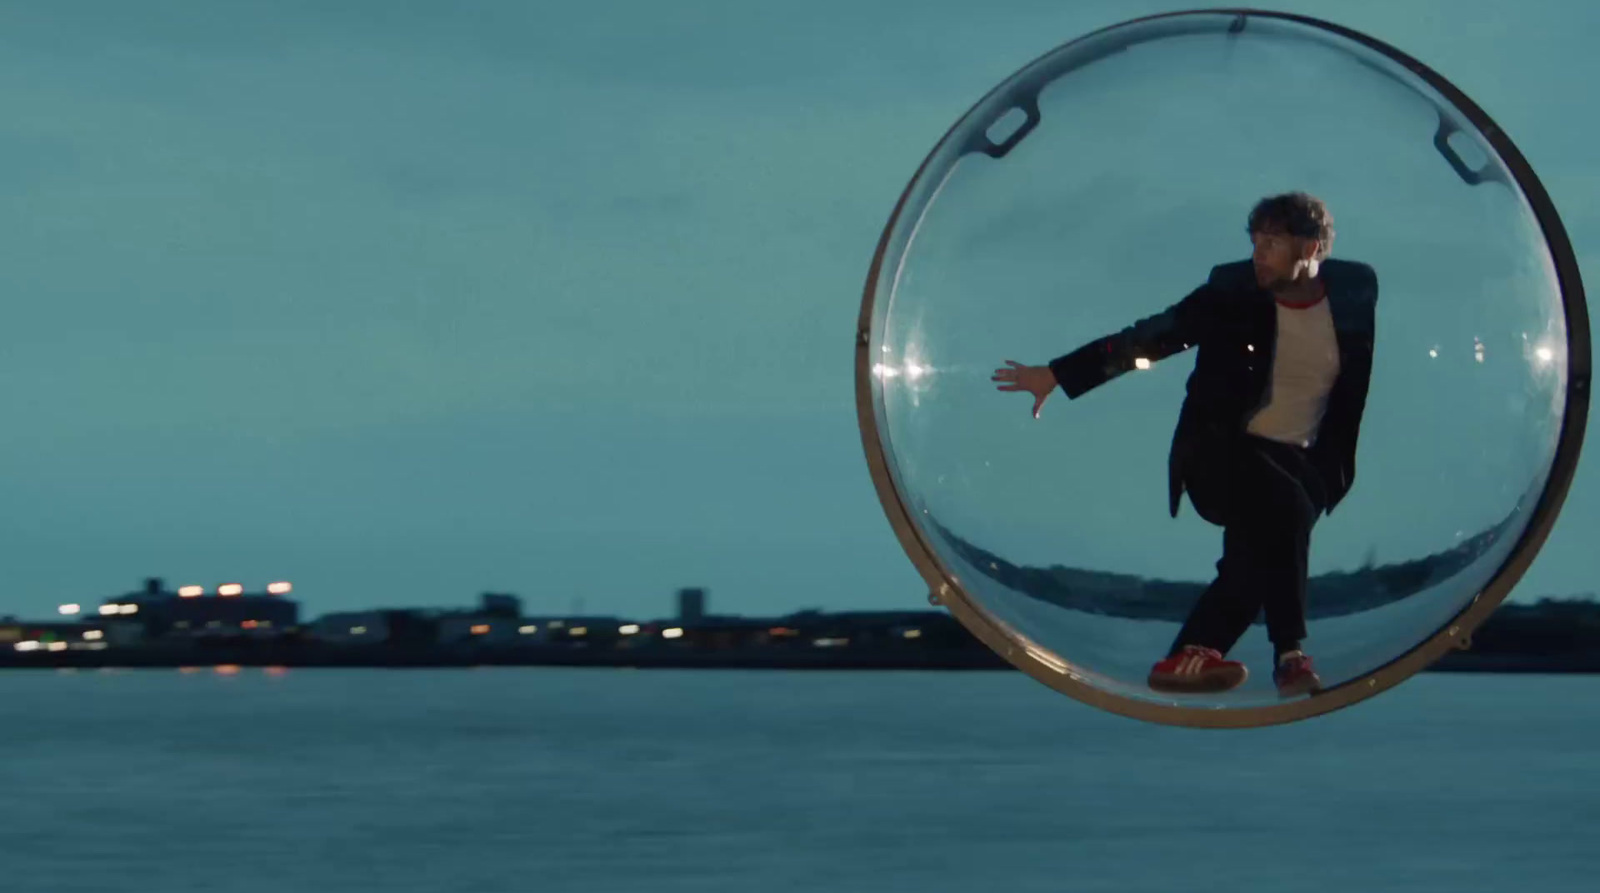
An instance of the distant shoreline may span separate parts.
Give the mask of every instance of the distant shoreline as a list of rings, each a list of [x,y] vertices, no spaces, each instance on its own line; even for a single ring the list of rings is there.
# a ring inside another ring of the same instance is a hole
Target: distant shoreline
[[[530,653],[530,649],[482,649],[455,651],[428,649],[360,649],[187,648],[142,650],[136,653],[80,652],[0,654],[0,670],[97,669],[152,669],[169,670],[225,668],[338,669],[439,669],[485,667],[546,667],[612,669],[823,671],[1015,671],[1014,667],[987,649],[963,649],[946,652],[829,654],[796,650],[786,653],[729,653],[725,652],[629,653],[625,650],[570,650]],[[1422,672],[1579,675],[1600,674],[1600,653],[1544,655],[1480,654],[1453,652]]]
[[[946,610],[823,612],[814,608],[771,618],[707,614],[703,588],[680,589],[674,618],[642,621],[612,616],[526,616],[517,596],[483,592],[478,606],[449,609],[384,609],[326,614],[309,624],[300,621],[298,603],[286,598],[289,583],[273,583],[264,594],[248,594],[232,583],[207,596],[195,586],[168,592],[159,578],[150,578],[144,590],[107,600],[88,618],[38,623],[5,618],[0,623],[0,669],[55,669],[352,668],[385,669],[497,666],[706,670],[929,671],[1015,670]],[[1532,605],[1502,605],[1472,633],[1469,649],[1448,652],[1426,672],[1600,674],[1600,601],[1546,599]],[[1111,599],[1099,588],[1087,602],[1129,613],[1149,612],[1153,605],[1131,598]],[[64,605],[63,615],[78,616],[81,605]]]

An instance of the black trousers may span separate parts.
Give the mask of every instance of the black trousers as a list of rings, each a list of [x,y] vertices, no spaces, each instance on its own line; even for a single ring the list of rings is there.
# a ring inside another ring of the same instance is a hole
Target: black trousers
[[[1172,645],[1172,653],[1187,645],[1200,645],[1227,654],[1264,610],[1269,638],[1279,651],[1296,647],[1305,636],[1306,591],[1310,535],[1327,502],[1322,481],[1303,449],[1250,435],[1244,435],[1192,460],[1184,475],[1191,502],[1203,518],[1224,528],[1223,554],[1217,565],[1217,576],[1198,600]]]

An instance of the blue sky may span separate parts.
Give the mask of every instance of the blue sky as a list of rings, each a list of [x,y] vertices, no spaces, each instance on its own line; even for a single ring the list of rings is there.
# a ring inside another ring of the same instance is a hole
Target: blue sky
[[[148,574],[181,583],[294,581],[309,613],[356,606],[462,603],[484,589],[520,593],[530,609],[664,613],[676,586],[708,585],[717,610],[920,606],[923,586],[890,533],[867,476],[853,410],[851,337],[862,285],[879,232],[902,186],[934,142],[976,98],[1023,63],[1090,28],[1179,5],[1128,2],[910,3],[473,3],[104,3],[0,5],[0,279],[11,311],[0,335],[0,394],[9,412],[0,483],[9,583],[0,610],[30,615],[134,587]],[[1592,283],[1599,281],[1593,122],[1573,113],[1600,72],[1581,35],[1600,24],[1600,12],[1576,5],[1284,3],[1373,32],[1441,69],[1501,121],[1553,191]],[[1591,461],[1581,470],[1563,519],[1521,592],[1597,590],[1590,544],[1600,523],[1600,488]]]

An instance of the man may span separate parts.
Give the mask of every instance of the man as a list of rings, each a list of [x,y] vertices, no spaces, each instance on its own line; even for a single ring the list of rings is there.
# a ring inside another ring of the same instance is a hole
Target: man
[[[1165,692],[1216,692],[1234,689],[1248,678],[1246,666],[1225,657],[1263,609],[1275,654],[1274,678],[1282,698],[1316,692],[1322,684],[1301,644],[1306,635],[1305,601],[1310,535],[1318,516],[1333,509],[1349,492],[1354,478],[1356,445],[1370,380],[1378,287],[1375,272],[1366,264],[1328,259],[1334,235],[1331,215],[1321,200],[1299,192],[1263,198],[1248,217],[1252,259],[1214,267],[1208,280],[1171,308],[1038,367],[1011,362],[993,374],[999,390],[1032,393],[1034,417],[1057,386],[1072,400],[1122,374],[1194,347],[1198,351],[1173,439],[1169,462],[1170,513],[1175,517],[1185,489],[1198,515],[1224,529],[1224,544],[1215,579],[1198,600],[1166,657],[1151,668],[1148,685]]]

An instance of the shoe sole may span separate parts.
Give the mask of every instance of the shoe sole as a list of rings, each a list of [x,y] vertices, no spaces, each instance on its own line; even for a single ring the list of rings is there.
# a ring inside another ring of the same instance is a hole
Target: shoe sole
[[[1229,691],[1243,684],[1249,676],[1247,668],[1242,667],[1211,671],[1197,675],[1150,674],[1147,683],[1150,688],[1156,691],[1175,694],[1214,693]]]
[[[1309,678],[1291,686],[1280,686],[1278,690],[1279,696],[1286,699],[1313,694],[1321,691],[1321,679],[1314,675]]]

